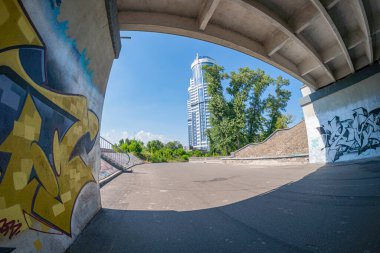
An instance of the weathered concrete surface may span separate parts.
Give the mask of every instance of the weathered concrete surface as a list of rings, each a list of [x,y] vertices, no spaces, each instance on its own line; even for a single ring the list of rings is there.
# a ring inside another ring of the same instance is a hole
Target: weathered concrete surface
[[[116,173],[119,174],[123,172],[121,170],[116,168],[109,163],[103,159],[101,159],[101,165],[99,173],[99,184],[102,185],[102,183],[104,180],[108,180],[108,178],[113,178]]]
[[[248,157],[268,157],[289,156],[309,153],[308,146],[306,129],[305,122],[301,121],[296,125],[290,128],[277,130],[272,134],[265,140],[259,143],[252,143],[245,146],[238,150],[233,153],[233,157],[241,157],[239,158]]]
[[[99,174],[99,181],[104,179],[119,171],[121,171],[110,164],[106,161],[102,159],[101,160],[101,166]]]
[[[218,163],[239,164],[262,165],[266,166],[271,165],[297,165],[309,163],[308,155],[309,153],[307,136],[305,122],[302,121],[290,128],[277,130],[273,133],[265,140],[259,143],[252,143],[247,145],[232,153],[230,157],[193,157],[189,159],[189,162],[194,163]]]
[[[363,70],[329,88],[328,87],[311,94],[307,97],[309,101],[304,102],[302,109],[304,114],[306,125],[309,150],[310,163],[322,163],[329,162],[353,160],[374,157],[380,157],[380,64],[375,64],[371,67]],[[340,85],[342,89],[335,91]]]
[[[302,166],[274,167],[229,166],[218,164],[162,164],[137,166],[134,174],[123,174],[102,188],[102,209],[71,248],[69,252],[247,252],[380,252],[380,220],[377,216],[380,212],[380,160],[355,164],[347,164],[320,167],[313,165]]]
[[[269,157],[247,158],[224,158],[222,159],[223,163],[230,164],[236,164],[256,166],[280,166],[299,165],[308,164],[309,162],[308,155],[301,155],[299,156],[287,156]]]
[[[0,0],[0,177],[0,252],[64,252],[101,207],[98,180],[100,163],[99,132],[105,90],[114,55],[105,1],[91,0]]]
[[[225,158],[223,157],[190,157],[189,160],[190,163],[223,163],[223,162],[222,158]]]
[[[317,89],[332,83],[355,72],[379,59],[379,35],[378,14],[380,7],[378,1],[341,1],[295,0],[291,1],[277,0],[210,0],[206,1],[200,0],[146,0],[142,1],[126,0],[117,0],[119,15],[120,29],[168,33],[196,38],[229,47],[267,62],[289,73],[310,87]]]

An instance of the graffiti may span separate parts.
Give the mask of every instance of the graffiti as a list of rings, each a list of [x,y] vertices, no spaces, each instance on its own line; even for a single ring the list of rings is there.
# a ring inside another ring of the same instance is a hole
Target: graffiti
[[[99,129],[99,121],[95,113],[88,109],[86,97],[78,95],[60,93],[47,87],[56,87],[48,83],[45,58],[46,47],[23,7],[21,1],[13,0],[1,0],[0,5],[0,155],[0,218],[0,236],[7,236],[10,232],[9,239],[26,229],[34,230],[46,233],[71,235],[71,219],[75,202],[84,186],[94,180],[91,167],[87,164],[88,154],[94,146]]]
[[[0,253],[9,253],[14,251],[16,249],[14,248],[10,248],[0,247]]]
[[[115,173],[119,171],[119,170],[115,168],[110,164],[109,163],[102,159],[101,160],[101,165],[99,173],[99,180],[105,179],[106,178]]]
[[[361,107],[353,110],[353,117],[350,119],[341,120],[337,115],[330,121],[327,124],[317,128],[322,137],[327,154],[329,160],[334,162],[342,156],[346,154],[353,153],[360,155],[370,149],[375,149],[380,146],[380,108],[377,108],[369,112],[364,108]]]
[[[8,222],[6,218],[2,218],[4,219],[0,219],[0,234],[3,234],[3,236],[7,236],[9,231],[9,239],[11,239],[20,232],[20,228],[22,227],[22,224],[18,222],[17,221],[17,224],[15,220],[11,220]]]

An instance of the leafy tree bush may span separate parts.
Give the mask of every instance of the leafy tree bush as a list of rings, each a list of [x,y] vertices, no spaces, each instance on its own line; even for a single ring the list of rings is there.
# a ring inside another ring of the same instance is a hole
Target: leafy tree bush
[[[165,149],[166,148],[173,150],[173,151],[179,149],[183,149],[183,148],[182,144],[178,141],[169,141],[171,142],[167,142],[165,145]]]
[[[177,141],[172,141],[165,144],[158,140],[153,140],[148,142],[145,147],[144,143],[138,140],[121,139],[117,145],[114,145],[116,150],[116,148],[120,148],[126,152],[133,153],[141,159],[154,163],[180,161],[184,162],[189,160],[189,156],[193,153],[184,150],[182,144]],[[199,156],[203,155],[203,152],[197,151],[194,153]]]
[[[168,159],[170,160],[174,157],[172,155],[173,151],[170,149],[168,148],[164,148],[159,151],[161,151],[163,156]]]
[[[158,152],[156,152],[152,154],[150,158],[150,162],[155,163],[167,162],[168,160],[164,157]]]
[[[286,127],[291,123],[292,117],[283,114],[292,93],[284,87],[289,86],[289,80],[285,79],[280,76],[274,79],[267,75],[264,71],[259,69],[253,70],[247,67],[243,68],[239,68],[238,72],[225,73],[223,67],[216,65],[209,66],[204,66],[205,75],[205,79],[208,84],[208,92],[211,98],[209,104],[211,128],[206,131],[210,142],[210,154],[228,155],[232,151],[237,149],[249,143],[262,141],[277,129]],[[224,90],[222,83],[225,79],[229,81],[228,87]],[[199,154],[193,152],[193,155],[200,156]]]
[[[193,150],[192,152],[192,156],[198,157],[202,157],[203,155],[203,153],[199,150]]]
[[[130,152],[129,148],[129,144],[124,142],[119,146],[120,148],[121,149],[125,152]]]
[[[128,147],[129,152],[132,152],[136,154],[140,154],[141,153],[143,149],[143,145],[141,144],[142,143],[135,140],[132,140]]]
[[[186,152],[183,148],[179,148],[175,150],[174,149],[173,154],[174,156],[178,157],[182,156],[186,154]]]
[[[138,155],[141,153],[144,147],[144,146],[143,142],[136,140],[122,139],[119,141],[119,145],[116,145],[125,152],[131,152]]]
[[[161,141],[157,140],[152,140],[147,143],[147,147],[150,152],[152,152],[152,153],[161,149],[165,146],[164,145]]]

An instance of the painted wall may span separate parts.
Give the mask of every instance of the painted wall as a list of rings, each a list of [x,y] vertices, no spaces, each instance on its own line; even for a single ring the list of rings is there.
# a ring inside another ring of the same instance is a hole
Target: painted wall
[[[0,252],[63,252],[100,208],[100,198],[98,178],[100,164],[99,131],[105,89],[114,56],[105,5],[105,1],[91,0],[0,0],[0,7],[0,248]]]
[[[319,162],[323,163],[328,162],[334,162],[354,160],[380,156],[380,73],[378,72],[350,86],[303,106],[303,110],[307,127],[309,151],[310,162],[313,163]],[[360,75],[360,73],[354,75]]]

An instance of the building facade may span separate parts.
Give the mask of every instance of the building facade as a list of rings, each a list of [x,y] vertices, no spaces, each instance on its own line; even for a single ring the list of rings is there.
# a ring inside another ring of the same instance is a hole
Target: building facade
[[[191,65],[192,75],[189,86],[188,91],[187,109],[188,115],[188,129],[189,147],[192,149],[205,150],[209,150],[209,145],[208,138],[206,132],[207,129],[210,128],[210,120],[209,122],[210,114],[208,108],[210,98],[208,94],[208,88],[207,84],[204,79],[204,75],[202,67],[206,65],[212,65],[216,64],[215,60],[210,57],[206,56],[198,56],[198,53],[196,57]]]

